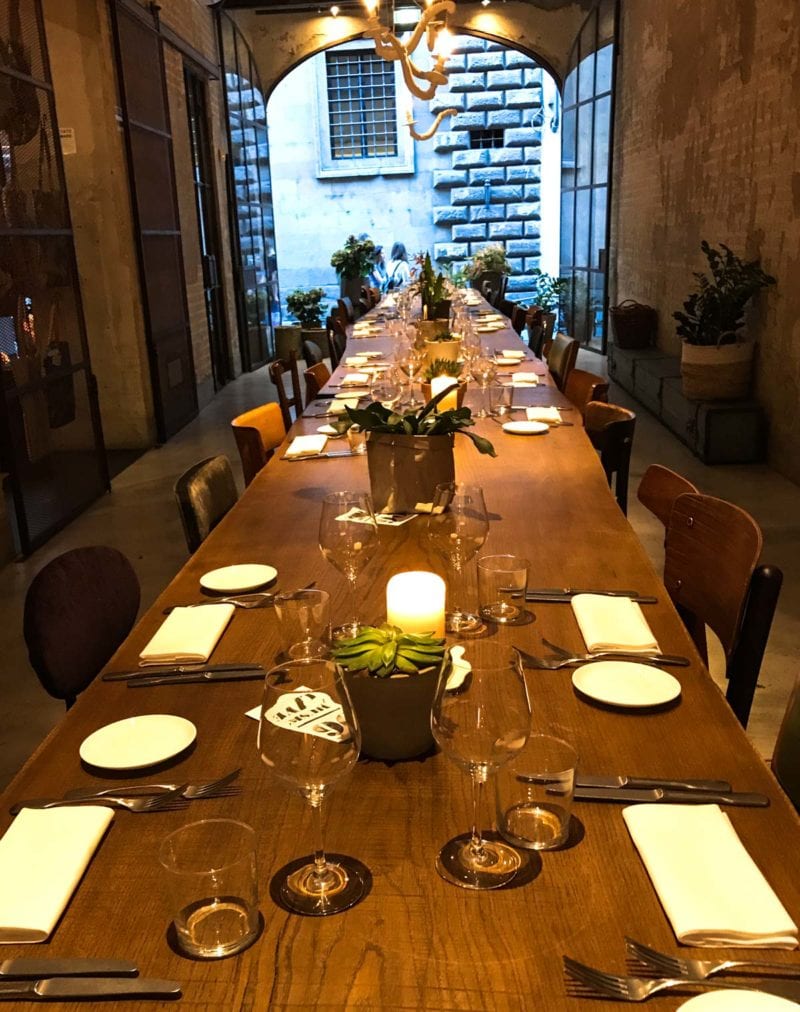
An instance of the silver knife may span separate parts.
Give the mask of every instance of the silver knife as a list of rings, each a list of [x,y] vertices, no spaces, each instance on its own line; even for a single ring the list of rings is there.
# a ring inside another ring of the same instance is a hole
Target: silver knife
[[[562,592],[526,591],[525,600],[534,603],[570,603],[576,592]],[[618,592],[600,591],[583,591],[582,593],[592,593],[600,596],[617,597],[625,597],[636,603],[643,604],[653,604],[658,603],[658,598],[654,596]]]
[[[93,977],[79,978],[64,978],[42,979],[25,982],[0,981],[0,1001],[23,1000],[28,1001],[62,999],[77,999],[144,997],[161,998],[178,997],[181,993],[181,985],[179,981],[144,978]]]
[[[54,977],[76,976],[135,977],[139,971],[135,964],[127,960],[90,958],[19,958],[0,961],[0,979],[35,980]]]
[[[105,681],[123,681],[159,675],[188,674],[199,674],[207,672],[257,672],[259,677],[265,673],[263,665],[252,663],[237,663],[210,665],[205,665],[201,662],[189,665],[155,666],[124,671],[105,673],[101,679]],[[250,677],[257,677],[255,673]]]
[[[257,669],[231,669],[216,671],[208,669],[199,671],[157,674],[146,673],[143,677],[127,680],[127,688],[147,687],[161,685],[224,682],[264,679],[266,672],[262,667]]]
[[[292,456],[286,455],[280,459],[292,462],[325,458],[333,458],[357,456],[364,456],[364,454],[354,452],[350,450],[343,450],[339,451],[330,451],[313,454],[308,454],[300,456]]]
[[[615,789],[625,788],[640,789],[662,788],[667,790],[692,791],[730,792],[732,788],[729,782],[721,780],[705,780],[691,779],[681,780],[624,776],[595,776],[578,773],[576,777],[576,786]]]
[[[581,594],[591,594],[600,596],[619,597],[641,597],[640,592],[636,590],[604,589],[584,589],[565,587],[560,588],[527,588],[526,594],[530,594],[548,596],[567,596],[569,597]]]
[[[709,803],[727,806],[752,807],[768,807],[770,803],[768,796],[756,793],[734,792],[668,790],[660,788],[647,789],[588,787],[575,787],[575,800],[596,801],[660,803]]]

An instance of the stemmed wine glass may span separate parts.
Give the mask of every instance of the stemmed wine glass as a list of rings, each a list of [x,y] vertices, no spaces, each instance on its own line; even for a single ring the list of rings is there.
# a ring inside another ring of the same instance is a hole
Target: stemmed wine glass
[[[451,482],[437,485],[435,490],[432,511],[429,517],[427,531],[430,542],[452,568],[453,578],[450,582],[451,589],[455,588],[454,598],[458,599],[463,592],[464,572],[467,563],[474,558],[479,548],[485,543],[490,528],[481,487],[461,483]],[[446,627],[449,632],[460,633],[474,632],[482,628],[483,624],[479,616],[464,610],[452,601],[446,616]]]
[[[472,831],[457,836],[446,843],[437,856],[436,870],[446,881],[464,888],[478,890],[497,888],[510,881],[528,859],[493,835],[487,837],[479,826],[483,789],[489,777],[510,760],[523,748],[530,734],[531,707],[519,658],[515,653],[501,658],[493,656],[486,666],[474,666],[456,685],[446,670],[440,676],[433,705],[431,721],[433,736],[447,758],[471,776],[473,808]]]
[[[355,592],[358,576],[375,554],[378,546],[378,531],[370,494],[364,492],[344,491],[327,494],[323,500],[319,531],[319,545],[325,559],[343,574],[350,584],[349,598],[352,618],[333,630],[334,639],[356,637],[360,627],[358,615],[358,600]]]
[[[487,418],[489,413],[486,404],[486,391],[496,377],[497,369],[496,364],[484,350],[480,355],[472,360],[470,367],[470,373],[472,377],[478,384],[481,390],[481,405],[475,417],[480,418]]]
[[[409,394],[408,407],[412,409],[421,406],[423,402],[416,399],[414,392],[414,384],[415,380],[422,371],[426,361],[426,352],[423,350],[412,348],[400,354],[397,360],[397,364],[401,371],[408,377],[409,383]]]
[[[402,393],[402,385],[395,368],[373,373],[370,389],[370,396],[373,401],[381,404],[392,411],[399,401]]]
[[[314,814],[316,843],[314,854],[292,862],[277,873],[274,880],[283,903],[292,910],[306,915],[325,916],[353,907],[367,892],[369,873],[359,861],[340,855],[326,856],[324,851],[321,807],[333,784],[350,771],[356,763],[360,747],[360,731],[340,669],[333,661],[321,659],[305,659],[292,661],[274,668],[266,676],[258,734],[259,757],[270,772],[286,785],[295,790],[309,803]]]

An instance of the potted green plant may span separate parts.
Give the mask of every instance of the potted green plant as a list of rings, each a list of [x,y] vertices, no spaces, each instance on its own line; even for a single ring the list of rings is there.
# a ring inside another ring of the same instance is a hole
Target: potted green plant
[[[460,336],[454,334],[439,323],[439,329],[433,332],[425,341],[429,361],[436,359],[450,359],[456,362],[461,355],[462,343]]]
[[[466,272],[472,287],[478,290],[491,304],[496,305],[505,293],[505,285],[507,276],[513,272],[506,255],[504,247],[498,244],[490,244],[481,248],[473,257],[471,262],[467,265]]]
[[[343,297],[349,297],[354,307],[358,306],[361,294],[361,287],[364,279],[369,275],[374,263],[376,248],[374,242],[368,238],[358,238],[354,235],[350,235],[346,240],[344,246],[332,254],[330,261],[340,280],[340,290]]]
[[[376,512],[429,512],[436,484],[453,481],[455,477],[453,446],[455,434],[461,433],[472,440],[479,452],[495,457],[496,453],[490,441],[467,430],[474,424],[469,407],[459,407],[441,412],[436,410],[438,403],[451,392],[445,389],[418,410],[400,414],[375,401],[364,409],[346,408],[347,417],[332,423],[339,432],[344,432],[352,425],[358,425],[367,435],[367,455],[372,498]]]
[[[428,401],[432,398],[431,383],[433,378],[441,376],[450,376],[459,380],[456,394],[457,398],[457,407],[461,407],[466,389],[466,381],[461,381],[462,363],[455,359],[435,358],[430,360],[422,375],[422,387],[423,395]]]
[[[565,277],[556,277],[541,271],[537,268],[531,272],[535,277],[535,303],[542,311],[542,322],[545,340],[552,339],[556,326],[561,303],[568,293],[570,286],[570,280]]]
[[[301,335],[303,339],[313,341],[324,348],[326,337],[326,331],[322,324],[324,312],[322,304],[326,294],[322,288],[316,287],[306,290],[297,288],[287,296],[286,302],[288,311],[299,321],[301,328]]]
[[[683,310],[672,314],[678,323],[677,333],[682,339],[681,372],[685,397],[695,400],[733,399],[747,396],[750,384],[754,343],[745,340],[742,331],[745,309],[749,301],[763,288],[776,283],[776,279],[762,271],[759,260],[743,261],[724,243],[717,250],[703,239],[700,246],[707,260],[711,276],[695,271],[697,290],[691,293],[683,305]]]
[[[363,627],[356,637],[337,641],[333,651],[334,658],[340,666],[361,728],[363,753],[377,759],[394,760],[412,758],[429,750],[433,745],[430,723],[430,714],[439,674],[449,662],[444,640],[430,635],[404,633],[397,627],[385,623],[378,627]]]
[[[435,334],[443,329],[441,321],[449,321],[450,309],[450,301],[446,298],[447,288],[447,282],[443,273],[434,271],[430,255],[426,253],[423,257],[418,257],[417,261],[419,265],[419,276],[416,283],[419,289],[422,305],[422,317],[416,326],[421,338],[427,340]]]

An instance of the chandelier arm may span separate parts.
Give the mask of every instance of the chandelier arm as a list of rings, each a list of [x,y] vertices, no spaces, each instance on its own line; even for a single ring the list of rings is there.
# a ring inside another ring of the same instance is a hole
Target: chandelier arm
[[[415,80],[413,75],[414,69],[408,54],[404,53],[400,58],[403,77],[410,92],[420,99],[427,101],[434,97],[437,86],[437,82],[432,82],[428,88],[422,88]]]
[[[454,108],[442,110],[435,118],[430,128],[426,132],[420,133],[416,131],[413,120],[409,120],[407,124],[411,135],[415,139],[421,141],[429,139],[435,134],[444,118],[456,114],[460,111]]]

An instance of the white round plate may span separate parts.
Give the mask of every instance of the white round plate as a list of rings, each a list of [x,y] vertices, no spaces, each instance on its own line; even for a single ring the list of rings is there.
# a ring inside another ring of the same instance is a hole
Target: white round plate
[[[549,431],[549,426],[545,423],[534,421],[511,421],[503,424],[502,429],[510,434],[527,435],[540,435]]]
[[[241,564],[221,568],[202,575],[199,582],[204,589],[217,592],[228,593],[241,593],[257,589],[273,581],[277,576],[277,570],[272,566],[257,564]]]
[[[512,366],[516,366],[520,365],[520,359],[515,357],[505,356],[497,356],[494,360],[497,365]]]
[[[334,395],[334,399],[344,400],[362,397],[368,395],[369,391],[368,389],[354,388],[349,388],[345,391],[338,392]]]
[[[762,992],[730,989],[711,992],[698,995],[683,1003],[679,1008],[698,1012],[781,1012],[799,1008],[798,1004],[787,999]]]
[[[583,694],[599,702],[627,708],[636,708],[662,705],[675,699],[681,694],[681,686],[677,679],[666,671],[636,662],[607,660],[592,662],[575,669],[572,678],[573,685]]]
[[[194,741],[197,733],[194,724],[182,717],[164,714],[150,714],[127,718],[99,728],[82,742],[79,751],[81,759],[92,766],[116,770],[130,770],[143,768],[160,763],[179,754]]]
[[[504,329],[504,325],[500,323],[495,324],[482,324],[477,327],[477,331],[485,333],[493,332]]]
[[[317,432],[327,435],[330,438],[338,438],[346,434],[344,433],[339,433],[331,424],[324,424],[317,427]]]

